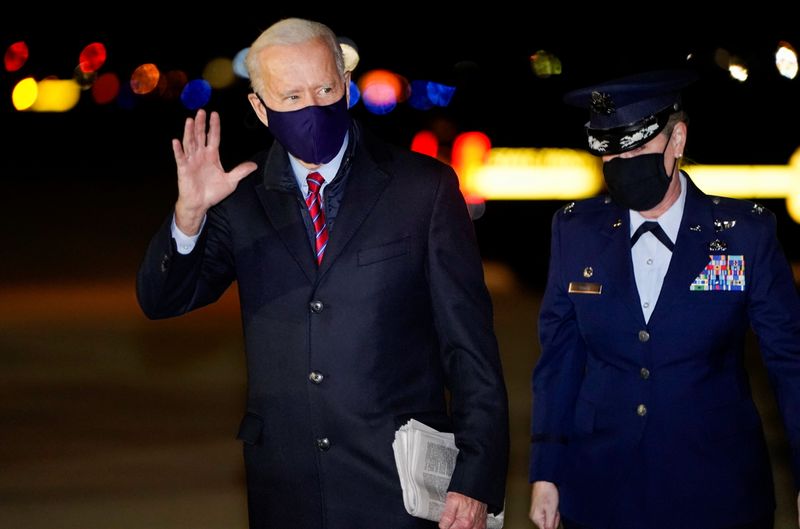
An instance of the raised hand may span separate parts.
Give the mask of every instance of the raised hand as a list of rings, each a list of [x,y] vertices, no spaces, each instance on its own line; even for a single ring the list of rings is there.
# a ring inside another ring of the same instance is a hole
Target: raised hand
[[[256,169],[257,165],[251,161],[242,163],[226,173],[221,164],[219,155],[220,133],[220,119],[217,111],[210,114],[208,133],[206,133],[206,112],[200,108],[194,118],[186,118],[182,142],[176,139],[171,140],[177,168],[179,196],[175,207],[175,218],[177,227],[187,235],[193,235],[199,232],[202,221],[208,209],[232,193],[240,180]]]

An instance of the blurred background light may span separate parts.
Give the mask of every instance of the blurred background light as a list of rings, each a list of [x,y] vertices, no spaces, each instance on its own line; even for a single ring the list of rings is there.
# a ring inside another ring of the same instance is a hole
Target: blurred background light
[[[722,69],[727,71],[729,68],[731,59],[730,54],[726,49],[722,48],[717,48],[714,53],[714,61],[717,66]]]
[[[112,72],[107,72],[98,77],[92,86],[92,97],[97,104],[107,104],[113,101],[119,93],[120,89],[120,82],[118,76]]]
[[[16,84],[12,92],[12,103],[15,109],[19,111],[26,110],[32,107],[38,96],[38,86],[34,78],[30,77],[23,79]]]
[[[13,72],[22,68],[25,64],[29,55],[28,45],[23,41],[19,41],[10,45],[7,49],[4,56],[4,63],[5,69],[9,72]]]
[[[424,80],[415,80],[411,82],[411,93],[407,103],[414,108],[420,110],[427,110],[433,107],[435,105],[428,96],[428,85],[430,81]]]
[[[732,58],[728,70],[732,78],[740,82],[745,82],[748,78],[748,70],[745,65],[738,61]]]
[[[138,95],[143,95],[152,92],[158,85],[160,73],[156,65],[151,63],[147,63],[139,66],[135,69],[131,76],[130,85],[133,92]]]
[[[775,55],[775,59],[776,67],[781,75],[789,79],[793,79],[797,76],[798,70],[798,61],[797,54],[793,46],[787,42],[781,41]]]
[[[194,110],[198,109],[204,106],[209,102],[211,95],[211,86],[205,79],[195,79],[188,82],[181,93],[180,99],[182,103],[187,109]]]
[[[358,86],[361,92],[362,101],[367,109],[371,112],[377,114],[385,114],[393,110],[403,94],[403,88],[401,79],[393,72],[386,70],[372,70],[362,75],[358,82]]]
[[[438,140],[435,134],[430,131],[420,131],[414,135],[411,145],[411,150],[415,152],[427,155],[436,158],[438,154]]]
[[[82,50],[79,56],[79,66],[80,70],[86,73],[95,72],[101,68],[105,62],[107,57],[106,47],[102,43],[96,42],[88,45]]]
[[[249,74],[247,70],[246,63],[246,57],[248,52],[250,48],[246,47],[238,52],[234,57],[233,62],[233,70],[236,75],[240,77],[245,79],[249,79]]]
[[[32,106],[32,110],[39,112],[64,112],[70,110],[76,106],[80,98],[81,86],[73,79],[44,79],[38,82],[38,95]]]
[[[427,95],[430,101],[436,106],[445,107],[449,105],[457,88],[454,87],[434,82],[429,82],[427,85]]]
[[[344,62],[344,67],[346,72],[351,72],[355,70],[360,60],[358,49],[354,41],[346,37],[338,37],[338,42],[342,51]]]
[[[356,83],[351,78],[349,82],[350,90],[350,95],[349,104],[348,108],[352,108],[358,103],[361,98],[361,94],[359,89]]]
[[[224,57],[219,57],[208,62],[202,72],[202,77],[210,84],[211,88],[218,89],[226,88],[233,84],[235,80],[235,75],[232,60]]]
[[[82,90],[87,90],[91,88],[97,77],[97,73],[94,71],[87,72],[82,70],[80,66],[75,68],[73,75],[73,79],[78,83]]]
[[[550,52],[543,50],[539,50],[530,57],[531,66],[535,75],[540,78],[546,78],[555,75],[560,75],[562,72],[562,67],[560,59]]]
[[[179,98],[184,88],[188,82],[188,76],[183,70],[170,70],[160,76],[158,84],[159,95],[166,100],[175,100]]]

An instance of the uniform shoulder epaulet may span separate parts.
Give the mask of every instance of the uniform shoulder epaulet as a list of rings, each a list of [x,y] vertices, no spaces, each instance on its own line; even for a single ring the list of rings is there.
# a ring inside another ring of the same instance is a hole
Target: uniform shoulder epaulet
[[[722,210],[733,213],[754,215],[759,216],[770,212],[765,206],[755,202],[747,200],[716,196],[711,196],[710,198],[718,211]]]
[[[585,212],[594,211],[608,204],[611,202],[610,197],[606,196],[598,196],[582,200],[570,202],[566,204],[559,210],[562,215],[570,215]]]

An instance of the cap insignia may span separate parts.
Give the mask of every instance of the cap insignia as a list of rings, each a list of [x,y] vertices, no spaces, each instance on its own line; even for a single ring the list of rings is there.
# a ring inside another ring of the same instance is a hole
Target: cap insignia
[[[616,109],[612,98],[610,94],[597,91],[593,91],[591,94],[591,110],[598,114],[610,115],[616,112]]]

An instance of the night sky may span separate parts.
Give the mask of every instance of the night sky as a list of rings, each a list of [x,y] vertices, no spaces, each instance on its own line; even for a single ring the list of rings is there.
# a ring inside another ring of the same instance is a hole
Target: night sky
[[[19,73],[0,72],[0,117],[4,129],[0,167],[5,190],[0,211],[0,235],[13,258],[0,260],[3,281],[80,280],[132,274],[152,233],[167,214],[176,195],[170,139],[181,133],[183,120],[190,113],[177,101],[166,101],[150,96],[138,97],[134,109],[123,109],[114,103],[99,107],[86,92],[76,108],[62,115],[13,111],[9,97],[14,84],[25,76],[70,78],[82,47],[96,40],[105,43],[109,56],[101,72],[112,71],[124,79],[141,63],[154,62],[163,70],[181,69],[194,79],[208,60],[218,56],[234,56],[271,23],[286,16],[303,16],[327,23],[337,34],[354,40],[362,56],[354,78],[373,68],[388,68],[410,79],[430,79],[457,87],[451,107],[422,112],[401,104],[385,117],[369,114],[360,103],[352,114],[388,141],[407,146],[415,132],[427,128],[440,134],[444,148],[457,132],[483,130],[496,146],[583,148],[585,113],[562,104],[561,95],[571,89],[643,70],[689,66],[702,76],[684,97],[691,119],[687,156],[700,163],[785,163],[800,144],[800,79],[790,80],[778,76],[773,64],[777,41],[785,40],[800,47],[800,25],[788,32],[773,23],[744,27],[742,22],[661,20],[657,25],[648,14],[635,23],[621,21],[601,3],[580,19],[571,18],[569,6],[553,11],[532,5],[527,16],[499,2],[495,13],[473,12],[457,15],[385,8],[373,12],[342,5],[323,10],[252,7],[168,17],[141,6],[131,13],[96,11],[92,14],[107,22],[89,23],[83,13],[72,12],[43,21],[7,16],[0,26],[0,44],[4,49],[15,40],[27,40],[32,58]],[[506,261],[535,285],[543,280],[547,251],[531,259],[509,235],[518,222],[532,223],[531,241],[535,247],[548,245],[550,217],[561,202],[491,202],[476,227],[485,257]],[[232,88],[215,91],[207,108],[222,113],[222,163],[230,168],[271,143],[271,134],[258,123],[246,99],[248,83],[240,78]],[[750,81],[741,85],[713,62],[718,46],[744,58],[750,69]],[[528,57],[541,48],[559,56],[563,66],[563,75],[540,80],[533,74]],[[779,216],[781,239],[788,254],[796,260],[800,252],[789,243],[799,235],[798,226],[788,220],[781,200],[766,203]],[[747,24],[756,24],[757,16],[747,16]]]

